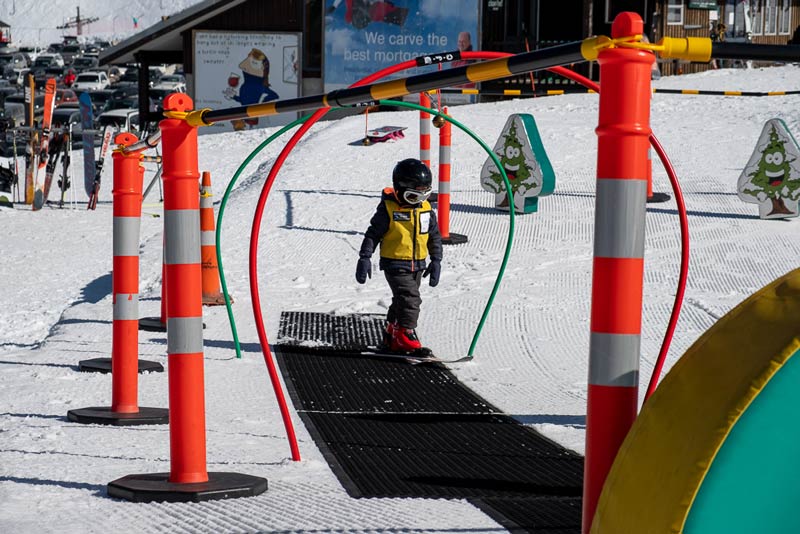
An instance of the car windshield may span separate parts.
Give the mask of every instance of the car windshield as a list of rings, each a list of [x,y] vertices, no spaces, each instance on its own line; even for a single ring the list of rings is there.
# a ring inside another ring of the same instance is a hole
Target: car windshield
[[[34,67],[46,67],[50,65],[52,61],[50,57],[40,57],[36,59],[34,63]]]
[[[81,57],[83,58],[78,58],[74,60],[73,64],[76,66],[82,66],[86,65],[86,66],[94,64],[94,60],[91,58],[87,58]]]
[[[77,76],[76,81],[77,83],[82,82],[98,82],[99,80],[99,76],[95,74],[81,74]]]

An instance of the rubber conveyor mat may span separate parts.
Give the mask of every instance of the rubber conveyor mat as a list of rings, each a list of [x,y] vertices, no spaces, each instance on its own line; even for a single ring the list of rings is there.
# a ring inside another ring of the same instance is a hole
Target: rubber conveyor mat
[[[580,532],[583,458],[508,417],[459,382],[443,365],[411,365],[405,362],[366,357],[355,352],[374,343],[382,331],[383,316],[369,314],[340,316],[308,312],[283,312],[276,350],[284,380],[297,410],[341,483],[351,497],[402,497],[467,499],[512,532],[563,533]]]

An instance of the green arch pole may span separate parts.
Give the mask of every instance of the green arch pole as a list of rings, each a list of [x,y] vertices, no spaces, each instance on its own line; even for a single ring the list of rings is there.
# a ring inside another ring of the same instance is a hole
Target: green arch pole
[[[221,231],[223,216],[228,199],[238,179],[249,163],[267,146],[276,139],[291,129],[307,121],[312,116],[309,114],[288,124],[270,136],[256,147],[239,166],[231,179],[221,200],[220,206],[217,218],[215,235],[217,263],[218,265],[223,295],[224,295],[227,313],[231,327],[235,348],[237,358],[241,358],[241,347],[231,305],[231,301],[224,272],[221,251]]]
[[[231,179],[221,200],[217,221],[215,234],[217,261],[219,269],[222,289],[225,300],[227,313],[231,327],[237,358],[241,358],[241,348],[225,277],[221,249],[221,231],[224,214],[228,199],[237,181],[249,163],[265,148],[276,139],[291,129],[307,121],[312,115],[307,115],[285,126],[270,136],[256,147],[239,166]],[[430,113],[436,115],[458,127],[479,144],[490,157],[500,171],[505,185],[510,207],[513,206],[513,197],[510,183],[501,163],[497,157],[484,141],[462,123],[436,110],[411,103],[399,101],[390,101],[380,100],[379,104],[404,107]],[[509,231],[504,256],[489,298],[472,339],[466,360],[473,359],[475,348],[503,278],[512,246],[515,227],[515,216],[514,209],[509,209],[510,217]]]
[[[474,358],[474,352],[480,335],[500,286],[509,259],[512,246],[515,228],[515,216],[513,196],[510,183],[503,166],[495,154],[484,141],[462,123],[443,113],[414,103],[399,101],[379,100],[380,105],[389,105],[403,107],[426,112],[438,116],[456,126],[478,143],[490,157],[500,172],[506,188],[506,192],[509,203],[510,222],[507,240],[504,254],[498,274],[476,330],[470,345],[467,356],[463,360],[470,360]]]

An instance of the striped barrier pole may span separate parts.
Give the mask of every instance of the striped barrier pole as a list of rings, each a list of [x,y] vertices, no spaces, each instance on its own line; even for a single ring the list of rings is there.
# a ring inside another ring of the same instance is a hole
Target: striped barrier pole
[[[161,364],[138,359],[138,337],[139,245],[142,196],[143,168],[136,153],[126,154],[120,149],[113,152],[113,265],[112,288],[113,312],[111,357],[81,361],[80,366],[81,371],[112,372],[112,407],[94,407],[69,411],[68,419],[80,423],[123,425],[162,424],[168,423],[168,410],[159,408],[139,408],[138,403],[138,373],[145,371],[163,371]],[[133,144],[137,139],[132,133],[121,133],[116,136],[115,143],[124,147]]]
[[[591,313],[582,532],[589,532],[600,493],[613,461],[637,414],[644,258],[645,215],[647,191],[647,154],[650,133],[650,70],[655,57],[650,51],[618,47],[602,50],[598,58],[603,89],[599,100],[597,182]],[[616,17],[612,25],[612,38],[643,34],[643,21],[636,13],[624,12]]]
[[[206,454],[202,307],[201,303],[200,224],[199,217],[197,128],[180,119],[165,119],[158,124],[162,133],[167,297],[167,339],[170,418],[170,473],[129,475],[108,484],[109,496],[140,502],[155,501],[180,501],[191,502],[258,495],[267,489],[267,479],[234,473],[207,473]],[[186,94],[174,93],[164,99],[164,110],[184,112],[192,109],[193,101]]]
[[[449,240],[450,192],[451,164],[451,123],[446,120],[440,129],[439,127],[439,152],[438,175],[438,188],[437,205],[438,223],[442,239],[442,241]],[[448,115],[448,109],[445,107],[441,110],[443,114]]]
[[[451,155],[452,133],[452,124],[442,119],[442,124],[439,130],[439,161],[438,184],[438,192],[435,198],[431,198],[431,202],[437,202],[437,219],[443,244],[461,244],[469,241],[465,235],[450,232],[451,173],[452,169]],[[449,116],[447,108],[442,108],[442,113]],[[436,117],[441,119],[440,114]]]
[[[420,111],[420,159],[424,164],[430,168],[431,162],[431,144],[430,121],[430,114],[425,111]],[[421,91],[419,100],[422,107],[429,108],[431,107],[431,100],[427,93]]]
[[[200,190],[200,218],[201,240],[202,282],[202,305],[209,306],[225,305],[225,299],[221,292],[220,279],[217,261],[215,222],[210,172],[203,171]]]

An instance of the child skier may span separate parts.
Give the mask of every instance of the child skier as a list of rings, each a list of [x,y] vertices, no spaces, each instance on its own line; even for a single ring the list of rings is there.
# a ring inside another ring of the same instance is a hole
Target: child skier
[[[430,276],[429,282],[431,287],[438,285],[441,267],[442,245],[436,217],[427,199],[431,192],[432,177],[429,168],[419,160],[411,158],[398,162],[393,171],[393,188],[384,188],[381,200],[366,232],[361,247],[356,272],[356,282],[363,284],[372,273],[371,258],[377,244],[380,243],[380,268],[384,273],[393,295],[392,301],[387,314],[383,343],[385,349],[396,352],[430,352],[423,348],[415,332],[422,301],[419,290],[422,277]],[[430,255],[430,264],[425,263]]]

